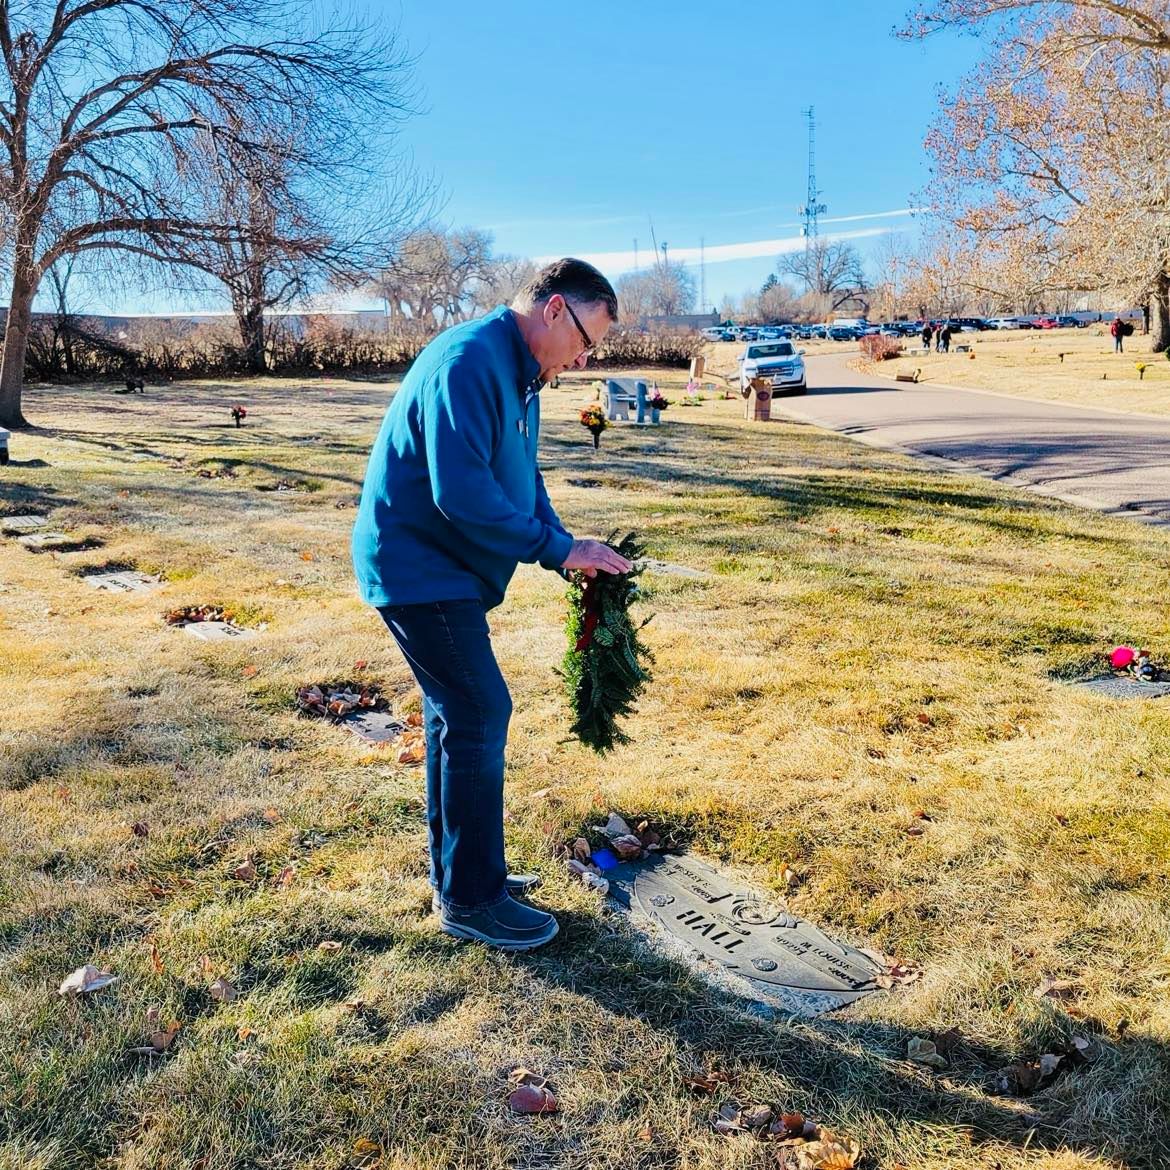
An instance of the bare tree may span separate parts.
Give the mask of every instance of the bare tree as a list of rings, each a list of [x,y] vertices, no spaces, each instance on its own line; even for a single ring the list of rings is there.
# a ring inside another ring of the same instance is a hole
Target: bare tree
[[[644,271],[627,274],[620,278],[616,288],[622,320],[632,322],[646,317],[685,314],[693,310],[696,296],[696,282],[693,274],[681,261],[659,260],[650,268]]]
[[[387,301],[391,321],[396,328],[413,328],[429,333],[467,319],[476,309],[476,289],[493,279],[490,233],[470,228],[451,230],[432,225],[411,232],[367,287]]]
[[[1170,87],[1170,9],[1164,0],[1069,0],[1041,5],[1022,0],[947,0],[917,12],[905,32],[916,36],[950,25],[975,26],[997,20],[997,33],[984,60],[943,103],[941,113],[926,142],[937,166],[927,198],[937,213],[971,236],[984,256],[984,267],[1015,300],[1045,298],[1058,305],[1077,293],[1111,292],[1120,304],[1144,303],[1153,319],[1152,349],[1170,347],[1170,126],[1165,103]]]
[[[492,258],[487,262],[485,272],[473,284],[471,298],[475,311],[481,313],[486,312],[498,305],[510,303],[521,289],[537,274],[536,264],[526,258],[505,255]]]
[[[865,288],[865,279],[861,260],[855,248],[846,242],[815,239],[802,251],[785,254],[779,258],[777,268],[780,273],[794,276],[803,284],[804,292],[827,297],[830,312]]]
[[[46,272],[65,257],[96,251],[116,251],[151,259],[173,260],[176,242],[192,245],[248,239],[250,227],[207,217],[196,198],[198,142],[212,136],[257,159],[270,158],[293,171],[328,157],[352,158],[357,130],[367,137],[403,110],[398,76],[405,62],[394,41],[353,27],[312,28],[301,0],[24,0],[16,11],[0,0],[0,206],[12,286],[0,375],[0,425],[22,426],[21,395],[33,300]],[[312,127],[309,138],[277,145],[259,131],[273,121]]]
[[[264,128],[265,151],[241,150],[236,141],[204,134],[192,153],[198,153],[200,176],[195,192],[199,214],[209,221],[240,226],[239,235],[167,242],[173,268],[191,269],[214,278],[228,290],[243,345],[246,369],[257,374],[267,369],[265,319],[267,312],[305,299],[327,287],[351,287],[361,282],[361,275],[405,237],[429,192],[398,160],[385,156],[380,178],[370,174],[371,155],[364,150],[359,158],[322,158],[302,144],[294,149],[313,163],[292,169],[285,160],[294,148],[288,144],[306,133],[304,125],[278,127],[274,124]],[[378,199],[371,198],[377,181],[383,182]]]

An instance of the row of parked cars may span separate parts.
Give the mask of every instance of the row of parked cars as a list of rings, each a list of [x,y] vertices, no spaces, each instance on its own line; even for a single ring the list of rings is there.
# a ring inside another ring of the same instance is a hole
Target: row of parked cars
[[[703,336],[710,341],[760,341],[825,339],[841,341],[854,340],[867,335],[881,335],[897,337],[920,336],[927,322],[923,320],[873,324],[863,319],[817,324],[786,324],[771,326],[745,326],[709,327],[702,330]],[[936,331],[947,325],[952,333],[1012,329],[1084,328],[1091,322],[1069,315],[983,318],[963,317],[930,320],[929,324]]]

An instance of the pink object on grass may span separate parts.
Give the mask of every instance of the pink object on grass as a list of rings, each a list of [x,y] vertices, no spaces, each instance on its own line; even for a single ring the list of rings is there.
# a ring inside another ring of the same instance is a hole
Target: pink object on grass
[[[1111,665],[1116,669],[1125,669],[1135,660],[1136,654],[1133,648],[1126,646],[1119,646],[1113,650],[1110,656]]]

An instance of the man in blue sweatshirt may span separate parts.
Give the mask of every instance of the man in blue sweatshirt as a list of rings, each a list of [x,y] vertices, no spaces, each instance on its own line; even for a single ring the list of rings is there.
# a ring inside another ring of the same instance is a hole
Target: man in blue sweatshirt
[[[423,693],[431,883],[443,931],[508,950],[527,950],[552,940],[558,929],[554,916],[516,899],[536,884],[536,878],[506,872],[503,827],[504,755],[512,702],[491,648],[486,612],[500,603],[519,561],[552,569],[621,573],[632,567],[605,543],[568,534],[550,503],[537,463],[540,386],[567,369],[581,369],[618,316],[614,289],[600,272],[581,260],[564,259],[546,267],[505,307],[440,334],[420,353],[391,404],[371,452],[353,536],[353,559],[362,599],[378,609],[404,655]]]

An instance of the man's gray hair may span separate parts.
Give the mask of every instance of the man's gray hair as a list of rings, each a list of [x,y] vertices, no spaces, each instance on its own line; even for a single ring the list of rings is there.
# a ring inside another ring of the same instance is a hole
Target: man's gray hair
[[[576,304],[603,304],[611,321],[616,323],[618,315],[617,296],[610,282],[597,268],[582,260],[573,258],[563,258],[546,266],[516,294],[513,304],[516,308],[525,311],[548,300],[553,295],[559,294]]]

